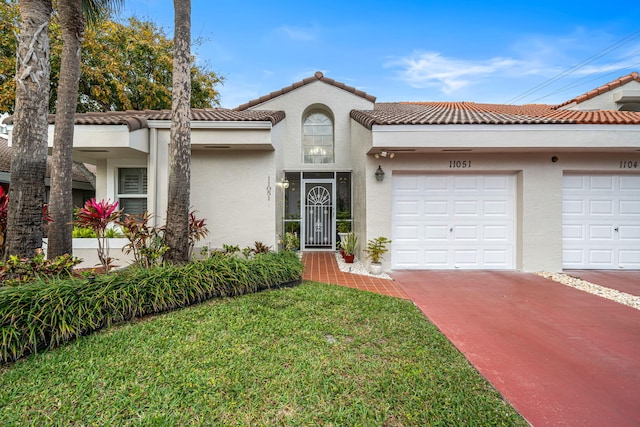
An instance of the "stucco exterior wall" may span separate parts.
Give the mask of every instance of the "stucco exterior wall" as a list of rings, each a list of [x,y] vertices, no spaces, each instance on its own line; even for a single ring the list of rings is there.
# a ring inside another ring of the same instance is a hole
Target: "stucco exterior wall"
[[[392,183],[393,175],[404,172],[446,174],[502,173],[515,175],[516,181],[516,269],[524,271],[562,271],[562,178],[564,174],[574,172],[614,174],[640,172],[620,169],[620,161],[640,160],[640,154],[584,153],[561,153],[556,162],[551,161],[555,153],[491,153],[483,154],[437,153],[421,155],[397,153],[395,159],[379,159],[369,156],[366,162],[365,178],[368,189],[366,196],[366,230],[362,236],[366,239],[379,236],[391,237]],[[451,160],[471,160],[474,167],[464,170],[449,168]],[[386,173],[385,181],[375,182],[374,172],[379,164]],[[387,271],[391,263],[387,256],[383,265]]]
[[[284,128],[282,137],[283,141],[279,154],[283,157],[282,167],[286,170],[320,171],[351,170],[357,159],[351,159],[352,151],[350,147],[351,135],[351,127],[350,110],[355,109],[372,109],[374,104],[361,97],[328,84],[318,81],[303,86],[288,93],[258,105],[253,109],[266,110],[278,110],[285,111],[286,119],[284,123],[280,123]],[[334,117],[334,125],[335,163],[319,164],[306,164],[302,162],[302,124],[303,116],[312,106],[319,106],[329,110]]]
[[[284,225],[283,221],[284,213],[284,194],[285,188],[281,185],[285,178],[284,165],[284,156],[281,154],[284,149],[285,141],[285,132],[287,119],[285,118],[282,122],[272,128],[271,133],[271,140],[275,150],[273,154],[276,185],[274,186],[275,196],[275,220],[276,245],[273,246],[274,249],[280,249],[278,243],[284,238]]]
[[[366,153],[371,145],[372,136],[371,131],[352,121],[351,130],[352,145],[351,148],[352,158],[359,160],[353,162],[352,181],[353,225],[353,230],[360,239],[359,246],[356,254],[357,258],[363,261],[366,259],[362,250],[366,244],[368,225],[367,221],[369,205],[368,200],[368,195],[371,191],[375,191],[376,187],[372,187],[370,182],[367,177],[368,174],[367,170],[371,167],[369,164],[371,156],[367,156]]]
[[[76,268],[95,268],[101,266],[97,251],[98,245],[97,239],[93,238],[73,238],[73,255],[83,260]],[[129,241],[125,238],[112,238],[108,239],[109,249],[109,256],[114,259],[112,266],[114,269],[126,267],[133,262],[133,254],[127,254],[121,250]]]
[[[211,248],[221,248],[223,244],[237,245],[241,247],[252,246],[258,241],[277,249],[276,230],[276,193],[280,190],[276,183],[275,157],[274,152],[257,151],[253,152],[230,151],[224,152],[195,151],[192,155],[191,199],[193,208],[198,211],[197,216],[205,218],[210,234],[197,246],[205,246],[209,244]]]
[[[95,161],[96,169],[96,183],[95,196],[97,200],[105,199],[108,197],[107,190],[107,159],[102,159]]]

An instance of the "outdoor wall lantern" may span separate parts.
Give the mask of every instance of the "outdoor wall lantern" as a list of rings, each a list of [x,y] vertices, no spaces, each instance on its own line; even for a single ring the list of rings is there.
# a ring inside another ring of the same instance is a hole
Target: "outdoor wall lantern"
[[[382,170],[380,165],[379,164],[378,168],[375,173],[376,181],[380,182],[384,180],[385,172]]]
[[[282,186],[284,190],[285,189],[289,188],[290,183],[289,182],[287,178],[285,177],[282,182]]]

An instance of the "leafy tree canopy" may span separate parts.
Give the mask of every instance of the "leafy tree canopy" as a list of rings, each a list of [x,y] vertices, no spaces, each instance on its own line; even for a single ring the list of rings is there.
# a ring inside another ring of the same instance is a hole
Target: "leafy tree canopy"
[[[111,19],[106,19],[87,28],[83,45],[81,74],[77,112],[158,109],[171,109],[173,41],[167,37],[163,29],[150,22],[131,17],[124,24]],[[13,113],[15,100],[15,56],[16,44],[15,35],[18,31],[19,13],[16,1],[5,1],[0,2],[0,54],[0,112]],[[191,69],[192,87],[191,107],[196,108],[206,108],[219,105],[219,93],[215,86],[223,83],[223,77],[210,70],[208,64],[194,64]],[[50,112],[55,113],[56,91],[60,69],[60,59],[62,44],[60,25],[54,14],[50,28],[51,54],[51,89]],[[195,46],[201,44],[203,40],[195,40]]]

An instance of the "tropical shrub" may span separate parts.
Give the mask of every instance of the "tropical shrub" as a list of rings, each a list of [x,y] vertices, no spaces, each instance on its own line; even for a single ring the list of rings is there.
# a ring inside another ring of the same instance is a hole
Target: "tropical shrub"
[[[267,253],[271,252],[271,247],[267,246],[263,242],[255,241],[254,243],[254,247],[248,246],[240,250],[245,258],[249,258],[256,255]]]
[[[93,229],[89,227],[81,227],[75,226],[72,231],[72,238],[96,238],[97,236]],[[110,227],[105,230],[105,238],[120,238],[125,237],[119,230],[118,228]]]
[[[165,244],[164,237],[165,227],[156,227],[149,225],[152,215],[146,211],[138,215],[132,215],[126,214],[123,220],[117,223],[123,227],[124,236],[131,242],[122,249],[126,254],[133,253],[134,257],[134,263],[142,267],[149,267],[153,265],[159,265],[162,261],[162,256],[168,251],[169,247]],[[189,250],[190,258],[192,258],[195,243],[203,238],[208,234],[208,230],[206,226],[205,219],[200,219],[195,216],[196,211],[191,211],[189,215]]]
[[[118,227],[110,227],[106,229],[105,233],[105,237],[108,238],[123,238],[124,234],[122,233]]]
[[[337,214],[337,231],[340,233],[347,233],[351,231],[351,215],[350,211],[346,210],[347,211],[339,211]]]
[[[222,244],[222,254],[232,256],[241,251],[239,245]]]
[[[9,256],[6,262],[0,262],[0,286],[6,286],[23,284],[32,281],[37,278],[71,277],[72,273],[73,267],[81,262],[81,260],[69,254],[59,256],[53,259],[46,259],[44,253],[40,253],[31,258],[20,258],[16,256]]]
[[[258,291],[300,281],[303,269],[303,265],[297,256],[289,252],[271,253],[249,259],[239,257],[215,256],[181,266],[167,265],[151,268],[133,267],[107,275],[99,275],[92,281],[76,278],[63,280],[57,279],[49,281],[39,280],[24,286],[0,288],[0,362],[8,362],[45,348],[56,346],[92,331],[134,318],[175,309],[213,298],[234,296]]]
[[[299,214],[287,214],[285,217],[285,232],[299,234],[300,230],[300,218],[301,218]]]
[[[109,248],[107,230],[110,225],[116,222],[123,211],[117,209],[118,205],[117,201],[112,203],[104,200],[97,201],[94,197],[86,202],[84,206],[79,209],[74,225],[82,227],[91,228],[94,232],[98,240],[98,257],[106,272],[108,272],[113,260],[109,255]]]
[[[271,247],[267,246],[263,242],[255,241],[254,244],[253,252],[256,254],[261,254],[268,253],[271,251]]]
[[[367,257],[371,260],[372,263],[379,263],[383,256],[389,249],[385,245],[392,243],[392,241],[383,236],[371,239],[367,242],[367,247],[364,251],[367,253]]]
[[[72,237],[75,238],[95,238],[97,237],[95,233],[92,228],[88,227],[84,227],[74,226],[72,232]]]
[[[287,232],[285,235],[283,242],[283,245],[286,251],[293,251],[298,249],[300,244],[300,243],[299,239],[296,233]]]
[[[152,215],[145,211],[144,213],[137,215],[125,215],[124,220],[120,222],[125,236],[130,242],[123,247],[123,251],[127,254],[133,253],[134,259],[134,264],[146,268],[151,267],[160,263],[163,255],[169,248],[164,244],[163,235],[163,230],[149,225]]]
[[[196,210],[190,212],[189,217],[189,253],[191,258],[193,254],[193,250],[195,243],[203,238],[208,234],[208,230],[205,223],[205,219],[199,219],[195,217]]]

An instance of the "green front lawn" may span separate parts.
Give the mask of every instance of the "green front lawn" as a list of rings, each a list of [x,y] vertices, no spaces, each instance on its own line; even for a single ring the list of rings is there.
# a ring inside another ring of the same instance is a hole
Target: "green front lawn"
[[[446,339],[410,302],[342,287],[307,282],[300,286],[214,301],[111,328],[82,338],[61,348],[48,351],[0,368],[0,420],[2,425],[137,425],[141,426],[218,425],[331,425],[335,426],[528,425]]]

